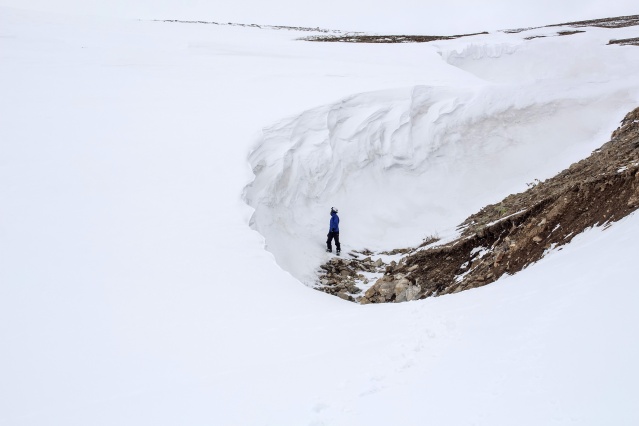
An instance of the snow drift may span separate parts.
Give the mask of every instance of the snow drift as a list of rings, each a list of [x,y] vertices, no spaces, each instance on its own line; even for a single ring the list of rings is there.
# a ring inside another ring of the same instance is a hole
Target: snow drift
[[[624,67],[619,66],[617,53],[604,46],[597,46],[595,37],[577,47],[579,54],[566,55],[568,49],[575,50],[575,44],[565,45],[554,41],[532,44],[480,44],[487,36],[479,36],[479,41],[454,40],[439,45],[442,59],[481,78],[471,87],[466,82],[457,86],[420,86],[353,95],[335,103],[309,110],[265,128],[248,159],[256,179],[245,191],[246,202],[256,209],[251,223],[266,239],[267,246],[282,267],[307,284],[314,281],[314,270],[323,258],[322,247],[330,206],[341,208],[342,240],[346,248],[387,249],[418,244],[422,238],[434,233],[447,234],[471,212],[510,193],[521,191],[527,182],[550,177],[572,162],[582,158],[601,143],[636,99],[638,85],[632,74],[639,70],[635,58],[625,57]],[[594,67],[590,66],[594,54],[608,59]],[[488,81],[501,80],[500,85]]]

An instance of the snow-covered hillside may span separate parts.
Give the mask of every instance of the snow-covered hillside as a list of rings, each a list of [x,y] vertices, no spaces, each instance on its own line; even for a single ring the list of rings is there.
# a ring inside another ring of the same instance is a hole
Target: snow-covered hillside
[[[572,36],[525,40],[529,34],[497,33],[430,44],[372,45],[300,42],[301,33],[250,28],[63,17],[1,8],[0,19],[0,424],[211,425],[531,424],[637,424],[637,327],[634,255],[639,248],[636,214],[604,231],[590,229],[565,248],[519,274],[483,288],[428,300],[394,305],[358,306],[301,285],[321,262],[330,205],[340,206],[345,246],[378,248],[417,242],[430,233],[447,233],[468,214],[537,178],[547,178],[605,141],[622,116],[639,102],[639,48],[606,45],[609,39],[639,37],[639,28],[593,29]]]

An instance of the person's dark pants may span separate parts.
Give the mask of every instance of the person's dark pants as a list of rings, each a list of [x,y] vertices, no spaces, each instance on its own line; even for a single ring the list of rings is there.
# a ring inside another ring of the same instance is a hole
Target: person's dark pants
[[[336,248],[338,252],[341,251],[340,247],[339,236],[339,232],[329,232],[327,235],[328,238],[326,242],[327,244],[327,249],[331,251],[332,251],[332,247],[331,243],[334,238],[335,242]]]

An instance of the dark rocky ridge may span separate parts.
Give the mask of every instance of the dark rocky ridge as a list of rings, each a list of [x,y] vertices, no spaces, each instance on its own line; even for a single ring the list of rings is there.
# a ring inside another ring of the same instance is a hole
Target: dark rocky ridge
[[[621,39],[616,39],[610,40],[608,44],[612,45],[616,44],[624,46],[629,45],[639,46],[639,37],[635,38]]]
[[[481,32],[477,33],[465,34],[448,36],[442,35],[368,35],[361,33],[347,33],[340,35],[326,35],[312,36],[304,38],[302,40],[320,42],[375,43],[421,43],[442,40],[447,40],[484,34],[488,34],[488,32]],[[639,15],[629,15],[616,17],[570,22],[558,24],[553,24],[540,27],[533,27],[503,30],[504,33],[514,34],[541,28],[567,27],[576,28],[592,27],[612,29],[639,25]],[[557,36],[573,35],[584,31],[581,30],[564,30],[557,32]],[[548,35],[534,35],[524,38],[528,40],[539,38],[548,37]]]
[[[624,16],[614,17],[608,18],[604,18],[589,20],[577,21],[551,25],[546,26],[548,27],[566,26],[577,27],[587,27],[610,28],[620,28],[639,25],[639,15],[628,15]]]
[[[398,252],[408,253],[398,263],[379,267],[383,274],[372,287],[368,288],[363,296],[348,295],[344,298],[366,304],[405,301],[452,293],[482,286],[495,281],[505,274],[515,274],[540,259],[551,249],[560,249],[577,235],[594,225],[606,227],[639,209],[639,107],[626,116],[609,141],[585,159],[572,165],[554,177],[542,182],[530,183],[528,191],[510,195],[497,204],[488,205],[465,220],[459,227],[460,235],[455,241],[439,245],[431,243],[424,248],[404,249]],[[353,277],[358,275],[356,261],[351,267]]]
[[[366,43],[421,43],[442,40],[450,40],[463,37],[467,37],[482,34],[488,34],[488,32],[483,32],[479,33],[466,34],[447,36],[412,35],[372,35],[350,34],[335,36],[310,36],[303,39],[307,41],[332,42]]]

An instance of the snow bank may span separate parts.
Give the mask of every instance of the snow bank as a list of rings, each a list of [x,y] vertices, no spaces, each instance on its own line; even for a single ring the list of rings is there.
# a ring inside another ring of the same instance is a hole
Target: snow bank
[[[485,80],[498,84],[509,84],[517,86],[524,84],[537,84],[541,81],[548,83],[552,81],[570,86],[578,85],[582,87],[591,83],[612,83],[618,78],[623,81],[622,86],[635,85],[629,80],[635,61],[633,53],[629,51],[620,52],[607,45],[610,39],[620,34],[629,37],[636,35],[636,29],[632,27],[619,29],[614,35],[607,29],[588,28],[586,32],[563,36],[558,35],[558,31],[574,29],[570,27],[551,27],[511,34],[482,35],[471,40],[464,44],[456,43],[441,43],[440,55],[450,64]]]
[[[479,44],[471,43],[463,48],[460,52],[456,51],[442,52],[442,55],[447,62],[451,64],[462,64],[467,60],[471,59],[474,61],[480,60],[488,58],[493,59],[498,59],[505,55],[511,55],[515,53],[517,49],[516,45],[505,43]]]
[[[633,72],[639,70],[635,58],[625,57],[627,67],[620,67],[614,59],[619,54],[588,39],[589,44],[541,43],[520,48],[513,44],[465,44],[459,40],[441,45],[441,56],[451,64],[485,79],[473,86],[422,86],[353,95],[335,103],[309,110],[265,128],[249,157],[255,180],[245,191],[246,202],[256,209],[251,225],[265,236],[267,246],[282,267],[304,282],[313,283],[315,269],[324,257],[323,248],[330,206],[341,208],[341,238],[346,248],[388,249],[416,245],[430,233],[446,234],[473,211],[510,193],[524,190],[527,182],[547,178],[587,155],[606,140],[618,121],[634,104],[638,91]],[[611,60],[591,67],[593,51]],[[506,80],[498,85],[485,80]],[[606,77],[594,80],[593,74]]]

